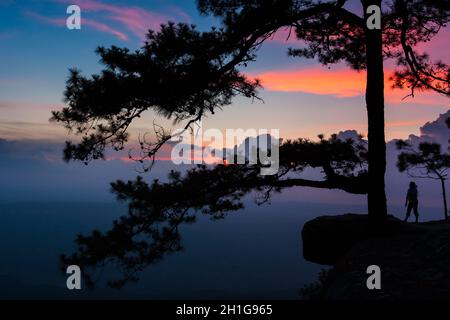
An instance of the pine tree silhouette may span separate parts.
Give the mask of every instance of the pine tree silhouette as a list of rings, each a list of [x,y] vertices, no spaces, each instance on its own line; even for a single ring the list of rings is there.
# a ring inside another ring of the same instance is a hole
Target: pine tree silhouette
[[[69,129],[84,136],[79,144],[67,142],[64,155],[66,160],[79,160],[85,162],[103,158],[106,148],[122,150],[129,138],[128,127],[146,111],[152,111],[169,119],[183,123],[185,129],[191,128],[195,122],[231,104],[236,95],[258,99],[259,80],[246,77],[242,70],[257,57],[258,48],[281,28],[288,28],[296,38],[307,45],[303,49],[293,48],[288,51],[291,56],[317,60],[324,65],[345,62],[352,70],[367,72],[366,93],[366,106],[368,118],[368,139],[367,172],[352,173],[355,152],[342,155],[350,157],[338,160],[348,165],[330,168],[329,160],[339,156],[333,146],[320,153],[326,160],[293,152],[296,158],[291,158],[293,167],[285,166],[286,171],[297,173],[298,167],[322,167],[326,179],[319,182],[293,178],[286,174],[264,179],[244,175],[254,171],[254,167],[200,169],[202,180],[210,181],[209,177],[231,169],[237,171],[222,177],[219,189],[230,192],[219,197],[211,190],[192,186],[198,193],[205,192],[204,199],[216,199],[219,204],[235,208],[228,200],[241,195],[232,191],[251,188],[260,189],[262,181],[272,190],[299,185],[323,188],[339,188],[356,193],[365,192],[368,196],[368,215],[370,224],[374,230],[381,230],[387,215],[385,188],[386,154],[384,112],[384,59],[396,59],[398,67],[391,79],[394,87],[409,88],[413,97],[417,91],[432,90],[446,96],[450,95],[449,67],[441,62],[432,62],[426,54],[419,54],[415,49],[419,44],[430,41],[450,21],[450,2],[437,0],[390,1],[372,0],[360,0],[362,16],[347,9],[345,0],[319,2],[308,0],[198,0],[200,14],[213,16],[221,20],[221,25],[205,32],[199,32],[194,25],[169,23],[161,26],[160,31],[149,31],[144,47],[136,51],[115,47],[97,49],[104,67],[100,74],[85,78],[77,69],[71,70],[66,86],[65,97],[66,107],[53,113],[52,120],[63,124]],[[153,160],[157,151],[173,136],[168,129],[157,127],[155,142],[141,141],[142,155],[138,161]],[[130,201],[130,210],[134,211],[132,191],[135,185],[141,187],[140,192],[149,193],[160,185],[146,186],[142,180],[127,183],[117,182],[115,186],[129,185],[130,194],[119,193],[120,197]],[[382,8],[381,29],[370,29],[366,22],[371,15],[369,8],[374,5]],[[86,251],[87,256],[94,247],[100,250],[98,257],[108,258],[108,253],[95,246],[94,239],[103,242],[102,236],[95,234],[90,238],[79,238],[80,242],[93,247]],[[280,151],[280,158],[289,159],[291,151],[311,145],[300,142],[288,144]],[[125,238],[134,234],[124,226],[122,240],[132,248],[139,245]],[[157,199],[149,197],[138,204],[152,208]],[[100,261],[92,252],[92,263]],[[170,184],[165,187],[177,188]]]

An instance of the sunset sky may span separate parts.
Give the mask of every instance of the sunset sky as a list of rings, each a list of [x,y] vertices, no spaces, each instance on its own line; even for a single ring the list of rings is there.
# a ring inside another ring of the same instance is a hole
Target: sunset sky
[[[96,47],[114,45],[136,49],[141,45],[147,28],[158,29],[160,24],[169,20],[194,23],[203,31],[218,21],[198,15],[195,1],[178,0],[124,1],[71,0],[24,1],[0,0],[0,138],[11,140],[66,140],[67,132],[55,124],[49,123],[50,111],[63,107],[62,95],[69,68],[75,67],[90,75],[101,69],[94,51]],[[274,38],[263,46],[255,63],[249,65],[245,72],[262,80],[264,88],[261,92],[262,102],[239,98],[235,99],[234,103],[212,117],[205,119],[204,126],[219,128],[278,128],[283,138],[307,137],[313,138],[320,133],[328,134],[352,128],[366,134],[366,118],[364,98],[365,74],[352,71],[342,64],[324,68],[315,61],[287,57],[287,48],[302,45],[292,38],[287,39],[288,30],[280,30]],[[392,62],[386,61],[386,112],[387,138],[405,138],[411,133],[418,134],[420,126],[450,109],[450,100],[434,94],[420,92],[415,98],[401,99],[408,93],[390,89],[388,78],[394,68]],[[449,32],[445,30],[434,41],[421,49],[430,53],[433,58],[445,60],[450,52]],[[82,30],[69,30],[65,27],[66,9],[69,4],[78,4],[82,11]],[[150,130],[154,115],[150,113],[133,126],[134,134]],[[167,123],[163,120],[156,119],[161,123]]]
[[[141,47],[147,28],[158,29],[160,24],[169,21],[181,21],[196,24],[201,31],[219,23],[212,18],[198,16],[195,0],[112,1],[86,0],[66,0],[26,1],[0,0],[0,177],[0,201],[71,200],[77,199],[92,201],[113,198],[109,193],[109,183],[116,179],[134,178],[137,173],[125,154],[109,154],[106,161],[94,162],[87,167],[78,163],[62,163],[63,141],[73,138],[62,127],[48,121],[52,111],[63,107],[62,97],[69,68],[76,67],[87,76],[100,71],[99,58],[94,52],[97,47],[114,45],[135,49]],[[315,61],[287,57],[287,48],[303,45],[292,37],[288,39],[289,30],[279,30],[274,37],[263,45],[256,61],[243,71],[250,76],[261,79],[263,86],[260,95],[264,102],[237,97],[230,106],[203,120],[203,128],[234,129],[279,129],[281,138],[316,137],[319,133],[328,134],[351,129],[363,134],[367,132],[364,94],[365,74],[352,71],[344,65],[324,67]],[[405,138],[411,134],[438,137],[444,144],[449,139],[444,120],[449,116],[450,100],[431,93],[418,93],[415,98],[401,99],[409,93],[390,89],[389,77],[394,67],[392,61],[385,61],[386,93],[386,139]],[[306,200],[310,201],[365,202],[364,197],[349,196],[339,191],[314,190],[304,189],[287,190],[285,196],[289,201]],[[390,204],[402,203],[409,177],[399,174],[395,166],[394,146],[391,142],[388,146],[388,161],[387,188]],[[445,29],[434,41],[419,49],[430,53],[432,58],[447,61],[450,51],[449,32]],[[170,126],[169,121],[155,117],[151,112],[132,125],[132,137],[151,131],[153,122]],[[68,30],[65,25],[66,9],[69,4],[79,4],[82,12],[82,30]],[[426,185],[419,185],[427,194],[425,204],[436,206],[440,204],[438,185],[433,181]],[[170,161],[162,161],[149,177],[164,177],[173,166]],[[168,157],[170,151],[166,145],[159,157],[163,160]],[[357,6],[348,9],[358,12]]]

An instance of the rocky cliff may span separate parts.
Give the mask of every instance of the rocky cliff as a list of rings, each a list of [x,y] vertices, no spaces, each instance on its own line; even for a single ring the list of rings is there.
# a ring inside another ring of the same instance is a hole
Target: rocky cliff
[[[407,299],[450,299],[450,223],[443,221],[429,222],[416,224],[403,222],[389,215],[383,234],[371,235],[365,215],[346,214],[338,216],[323,216],[307,222],[302,231],[305,260],[333,267],[322,274],[319,283],[304,288],[303,292],[307,297],[325,299],[384,299],[388,300]],[[366,285],[366,281],[369,276],[366,272],[368,265],[378,265],[381,269],[381,290],[369,290]]]

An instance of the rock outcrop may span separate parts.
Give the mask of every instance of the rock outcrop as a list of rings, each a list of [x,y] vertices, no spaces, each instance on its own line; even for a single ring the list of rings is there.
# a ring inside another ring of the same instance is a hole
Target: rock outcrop
[[[315,296],[325,299],[449,299],[450,295],[450,222],[440,221],[415,224],[411,223],[407,224],[391,216],[389,217],[384,234],[375,236],[368,233],[367,216],[350,214],[338,216],[326,216],[317,218],[305,224],[302,233],[305,259],[314,262],[333,266],[322,279],[320,285],[315,287]],[[366,281],[369,276],[366,272],[368,265],[378,265],[381,269],[382,290],[367,290]]]

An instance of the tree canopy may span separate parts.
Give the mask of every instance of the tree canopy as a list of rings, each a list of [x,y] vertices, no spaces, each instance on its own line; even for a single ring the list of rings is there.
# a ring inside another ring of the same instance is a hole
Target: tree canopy
[[[148,183],[141,178],[134,181],[112,183],[112,190],[119,200],[128,202],[128,214],[115,221],[112,228],[106,232],[95,231],[86,236],[80,235],[76,239],[79,249],[76,253],[62,257],[62,266],[74,264],[82,266],[88,285],[94,285],[93,276],[96,267],[111,263],[119,267],[122,272],[120,279],[110,280],[109,285],[115,287],[121,287],[130,281],[137,280],[142,269],[183,248],[179,227],[184,224],[195,222],[196,213],[208,215],[213,219],[223,219],[227,213],[244,208],[242,196],[256,191],[258,205],[269,201],[273,193],[294,186],[302,186],[335,189],[342,189],[353,194],[363,194],[367,192],[367,153],[364,141],[343,140],[334,135],[328,139],[321,138],[318,143],[303,139],[287,141],[280,146],[281,157],[279,174],[272,176],[260,176],[259,165],[225,165],[209,166],[201,165],[183,174],[177,171],[170,171],[168,182],[164,183],[158,180]],[[301,179],[301,172],[308,168],[320,169],[325,173],[322,180]]]
[[[241,208],[240,197],[254,190],[263,192],[263,201],[270,197],[271,192],[294,186],[340,189],[351,193],[368,194],[369,221],[372,216],[382,222],[387,215],[384,177],[386,168],[384,122],[384,59],[394,59],[398,67],[392,78],[392,86],[409,89],[411,95],[424,89],[450,96],[450,67],[443,62],[431,60],[425,53],[417,51],[417,45],[430,41],[450,21],[450,2],[435,0],[360,0],[362,13],[350,9],[346,0],[325,1],[305,0],[198,0],[200,14],[217,17],[221,24],[200,32],[194,25],[170,22],[148,32],[145,44],[137,51],[114,47],[97,49],[104,70],[87,78],[75,69],[71,70],[64,94],[66,105],[62,110],[53,112],[53,120],[82,136],[80,143],[67,142],[64,155],[66,160],[90,161],[103,158],[107,149],[122,150],[129,138],[129,129],[133,122],[147,111],[174,121],[187,130],[197,121],[231,104],[236,95],[258,100],[261,84],[258,79],[249,79],[244,69],[257,58],[258,49],[281,28],[288,28],[291,36],[299,40],[299,46],[288,50],[290,56],[317,60],[324,65],[344,63],[354,70],[367,72],[366,106],[368,113],[368,146],[352,141],[342,141],[335,136],[314,142],[303,139],[287,141],[280,145],[280,170],[277,175],[264,177],[258,175],[258,165],[199,167],[184,174],[172,173],[168,183],[154,182],[150,184],[139,178],[133,182],[115,182],[112,187],[118,198],[129,203],[128,215],[115,222],[113,228],[105,233],[95,232],[90,236],[78,238],[79,252],[62,258],[63,263],[74,262],[82,266],[95,267],[112,260],[124,268],[125,277],[114,284],[120,285],[132,278],[146,265],[160,260],[166,252],[173,252],[182,248],[177,227],[182,222],[192,222],[192,212],[200,211],[219,218],[225,212]],[[156,132],[155,141],[146,142],[138,162],[154,159],[156,153],[174,134],[163,128]],[[376,5],[382,8],[381,30],[371,30],[366,25],[367,7]],[[324,177],[319,181],[304,179],[300,175],[305,168],[321,169]]]
[[[159,31],[149,30],[144,46],[136,51],[115,47],[97,49],[104,67],[101,73],[86,77],[76,69],[71,70],[64,95],[67,106],[60,111],[54,111],[51,119],[84,136],[79,144],[66,143],[65,160],[80,160],[86,162],[104,157],[105,148],[123,149],[129,137],[127,131],[132,122],[148,110],[177,122],[184,121],[186,129],[196,121],[230,104],[234,96],[239,95],[256,99],[260,82],[256,79],[249,79],[242,70],[255,59],[259,47],[280,28],[290,28],[292,35],[305,44],[304,48],[290,48],[289,55],[311,59],[316,57],[321,64],[347,63],[354,70],[364,70],[367,64],[365,33],[365,19],[344,7],[347,1],[244,0],[199,0],[198,7],[201,14],[219,17],[221,25],[208,31],[198,31],[194,25],[169,23],[162,25]],[[399,68],[392,78],[394,87],[409,88],[412,94],[418,90],[432,90],[450,96],[449,77],[449,66],[442,62],[432,63],[427,55],[418,53],[413,48],[419,44],[430,41],[450,20],[450,4],[446,1],[417,0],[411,1],[396,0],[383,2],[382,26],[383,44],[383,58],[396,60]],[[162,144],[170,138],[168,134],[153,144],[144,157],[153,157]]]

